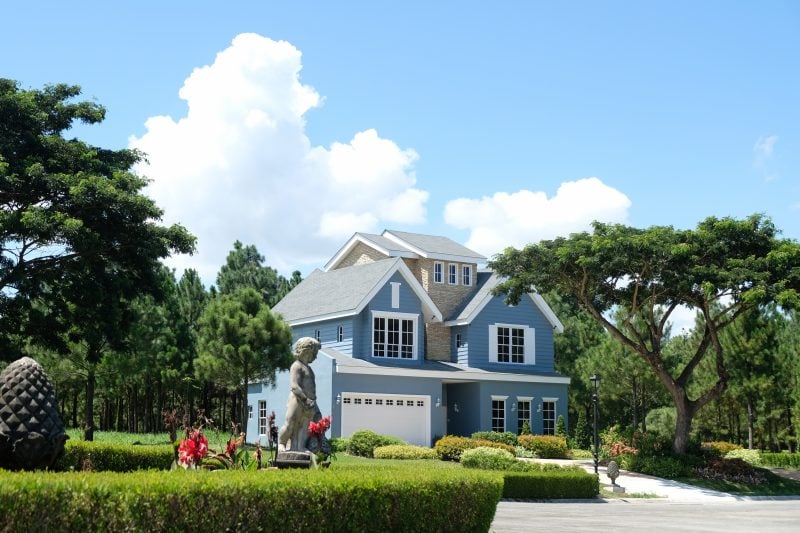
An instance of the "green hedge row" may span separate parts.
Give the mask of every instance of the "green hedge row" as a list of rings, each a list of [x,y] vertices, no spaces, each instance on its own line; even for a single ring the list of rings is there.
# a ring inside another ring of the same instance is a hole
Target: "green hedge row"
[[[427,460],[439,460],[436,452],[432,448],[428,448],[412,445],[389,445],[377,447],[372,451],[375,459],[381,459],[416,460],[414,459]]]
[[[239,471],[208,472],[204,471],[136,472],[131,473],[37,472],[30,473],[0,472],[0,510],[4,530],[79,531],[316,531],[339,532],[380,531],[488,531],[502,492],[502,480],[496,473],[456,470],[392,469],[390,476],[383,468],[373,472],[359,470],[350,472],[331,470]]]
[[[137,445],[68,440],[65,445],[65,453],[56,465],[55,470],[83,470],[87,458],[91,463],[91,469],[95,471],[127,472],[152,469],[165,470],[169,469],[174,459],[173,445]]]
[[[760,454],[761,460],[761,464],[764,466],[779,468],[800,469],[800,453],[779,453],[763,452]]]
[[[503,497],[519,499],[595,499],[599,492],[599,482],[597,476],[585,472],[567,471],[562,472],[550,470],[546,471],[516,472],[512,471],[504,472]]]

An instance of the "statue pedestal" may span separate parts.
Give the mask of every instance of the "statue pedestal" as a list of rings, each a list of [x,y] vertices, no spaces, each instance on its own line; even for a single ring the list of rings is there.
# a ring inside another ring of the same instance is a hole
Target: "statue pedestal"
[[[300,451],[278,451],[274,464],[277,468],[310,468],[312,464],[312,455],[310,452]]]
[[[612,492],[615,493],[625,493],[625,488],[619,485],[615,485],[612,485]]]

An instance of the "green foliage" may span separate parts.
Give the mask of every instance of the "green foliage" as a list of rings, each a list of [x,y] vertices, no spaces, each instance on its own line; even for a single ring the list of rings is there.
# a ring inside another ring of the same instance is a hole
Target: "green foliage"
[[[503,498],[526,499],[594,499],[599,493],[599,482],[596,476],[581,470],[566,470],[560,471],[551,470],[547,471],[504,472]]]
[[[690,476],[692,472],[692,463],[672,456],[660,457],[643,457],[631,454],[625,454],[619,457],[620,468],[653,476],[669,479],[673,479]]]
[[[232,294],[243,288],[251,288],[257,291],[269,307],[273,307],[296,285],[301,281],[300,273],[296,270],[291,279],[287,280],[274,269],[263,264],[265,260],[254,245],[244,246],[238,239],[226,259],[226,264],[222,266],[217,277],[217,284],[220,294]]]
[[[456,436],[444,436],[436,442],[434,448],[439,458],[444,461],[459,461],[462,453],[466,450],[481,446],[502,449],[514,455],[514,447],[504,443],[500,442]]]
[[[520,434],[523,435],[527,435],[531,434],[530,420],[524,420],[521,428],[520,429]]]
[[[666,438],[672,438],[675,432],[675,428],[677,416],[675,407],[664,407],[650,410],[646,417],[646,423],[648,431],[659,435]]]
[[[796,453],[776,453],[762,452],[760,455],[760,461],[763,466],[777,468],[796,469],[800,469],[800,454]]]
[[[151,469],[168,470],[174,459],[174,449],[172,445],[140,445],[109,443],[68,440],[65,445],[65,453],[57,463],[56,470],[81,470],[89,466],[94,471],[129,472],[137,470],[146,470]]]
[[[701,445],[701,451],[710,456],[719,458],[724,457],[728,453],[734,450],[741,449],[740,445],[722,441],[714,441],[710,442],[703,442]]]
[[[347,445],[347,453],[358,456],[370,458],[374,456],[374,449],[378,447],[393,445],[401,445],[406,444],[403,440],[392,436],[388,436],[380,435],[370,430],[359,430],[352,434]]]
[[[335,453],[342,452],[346,452],[349,445],[349,438],[335,437],[329,439],[332,451]]]
[[[475,448],[464,450],[460,457],[460,462],[464,467],[488,470],[509,470],[517,461],[513,454],[501,449],[480,446]]]
[[[411,468],[366,469],[337,471],[332,468],[327,470],[193,472],[77,473],[0,473],[0,511],[4,528],[10,531],[26,531],[34,524],[43,531],[275,531],[488,531],[502,490],[502,479],[496,474],[478,471]]]
[[[557,419],[555,430],[555,435],[557,436],[566,438],[567,434],[566,427],[563,415],[559,415]]]
[[[525,435],[518,438],[520,445],[533,452],[540,458],[550,458],[569,459],[569,450],[564,437],[540,435]]]
[[[518,444],[517,437],[514,433],[510,432],[480,431],[482,432],[476,432],[472,434],[472,438],[478,440],[486,440],[494,442],[500,442],[513,447]]]
[[[575,444],[578,449],[586,449],[590,448],[592,441],[592,436],[591,431],[587,422],[585,413],[583,409],[579,409],[577,423],[575,429]]]
[[[754,450],[741,448],[733,450],[725,454],[724,459],[740,459],[745,461],[753,465],[758,466],[762,466],[761,456],[758,450]]]
[[[374,458],[379,459],[388,459],[411,460],[417,459],[424,460],[437,460],[438,458],[435,449],[412,445],[387,445],[374,448],[373,453]]]

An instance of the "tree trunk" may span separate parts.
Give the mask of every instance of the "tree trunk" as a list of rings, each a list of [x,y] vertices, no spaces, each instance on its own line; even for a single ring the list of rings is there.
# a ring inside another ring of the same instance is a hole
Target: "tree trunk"
[[[78,412],[79,387],[75,387],[72,398],[72,410],[71,408],[72,425],[73,429],[78,427],[78,419],[77,421]]]
[[[748,396],[746,401],[747,403],[747,415],[748,437],[748,449],[753,449],[754,427],[754,418],[755,418],[753,402],[752,398]]]
[[[94,429],[94,419],[93,404],[96,381],[95,370],[95,365],[90,362],[86,380],[86,401],[84,427],[84,440],[89,441],[93,441]]]
[[[638,393],[637,384],[635,376],[633,377],[632,392],[632,426],[634,431],[638,431],[639,422],[638,419]]]
[[[240,431],[244,436],[244,441],[246,442],[247,425],[249,420],[248,415],[248,404],[247,395],[249,380],[249,376],[245,375],[243,382],[242,388],[241,415],[241,426]]]
[[[688,446],[692,421],[695,412],[692,404],[684,394],[677,398],[674,398],[676,407],[676,428],[673,443],[673,452],[677,454],[681,454],[685,453]]]
[[[116,425],[117,431],[123,431],[125,421],[124,420],[124,407],[125,403],[121,394],[117,401]]]

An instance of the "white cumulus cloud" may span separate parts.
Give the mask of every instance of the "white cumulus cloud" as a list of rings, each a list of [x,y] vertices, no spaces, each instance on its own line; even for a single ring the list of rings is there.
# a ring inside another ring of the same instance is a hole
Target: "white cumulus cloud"
[[[212,281],[235,240],[256,245],[271,266],[287,271],[317,263],[328,258],[354,231],[376,231],[382,222],[424,223],[428,193],[415,187],[416,179],[413,167],[418,156],[413,150],[400,148],[393,140],[381,138],[374,129],[356,132],[350,140],[334,143],[329,147],[313,146],[305,131],[307,111],[321,105],[322,98],[315,89],[300,82],[301,52],[289,42],[277,41],[255,34],[240,34],[228,48],[218,53],[213,63],[193,70],[178,93],[188,106],[184,117],[154,116],[145,121],[146,131],[141,137],[131,137],[130,146],[146,152],[148,162],[136,169],[151,180],[148,192],[165,212],[165,222],[180,222],[199,238],[196,256],[172,258],[171,265],[179,269],[194,267],[208,283]]]
[[[590,223],[595,220],[606,222],[626,222],[631,200],[623,193],[606,185],[596,177],[562,183],[553,197],[549,198],[545,192],[524,190],[511,193],[499,192],[479,199],[461,198],[448,202],[445,208],[445,221],[450,225],[459,229],[467,229],[471,232],[466,246],[489,256],[499,253],[507,246],[521,247],[529,243],[590,229]]]

